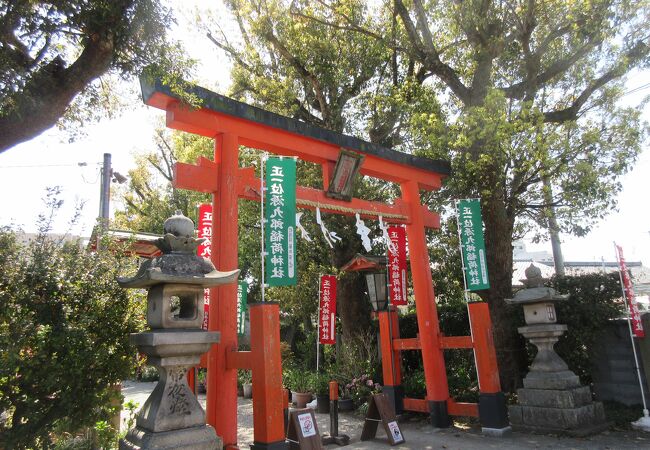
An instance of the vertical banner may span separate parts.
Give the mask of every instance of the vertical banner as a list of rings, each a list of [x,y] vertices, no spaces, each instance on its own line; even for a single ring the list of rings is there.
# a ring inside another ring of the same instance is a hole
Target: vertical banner
[[[621,246],[615,244],[618,259],[621,278],[623,285],[622,287],[624,291],[629,311],[633,335],[642,339],[645,335],[639,311],[631,281]]]
[[[336,291],[337,285],[336,276],[332,275],[322,275],[320,279],[320,286],[319,325],[319,342],[322,344],[336,344],[335,332],[336,330],[335,324],[336,310]]]
[[[296,284],[296,226],[295,222],[296,210],[296,160],[289,158],[270,157],[267,162],[266,181],[265,266],[265,278],[267,286],[284,286]]]
[[[473,291],[487,289],[490,287],[488,278],[487,265],[483,233],[483,226],[481,214],[480,199],[464,199],[457,202],[457,216],[461,250],[465,274],[466,290]]]
[[[204,238],[204,241],[197,247],[197,254],[202,257],[209,259],[211,259],[212,224],[212,204],[202,204],[199,206],[198,221],[198,238]],[[204,289],[204,316],[202,328],[206,331],[208,329],[210,289]]]
[[[247,297],[248,283],[243,281],[238,282],[237,299],[237,329],[240,336],[245,334],[245,321],[247,306]]]
[[[406,248],[406,237],[405,228],[401,226],[390,226],[388,229],[388,234],[394,246],[395,252],[391,251],[390,246],[388,252],[388,258],[390,293],[390,302],[394,305],[407,305],[407,271]]]

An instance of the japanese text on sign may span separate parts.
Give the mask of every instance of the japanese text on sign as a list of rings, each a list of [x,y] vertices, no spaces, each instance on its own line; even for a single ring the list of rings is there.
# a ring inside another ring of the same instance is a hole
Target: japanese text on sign
[[[202,257],[211,259],[211,248],[213,232],[212,225],[212,204],[202,204],[199,206],[198,225],[198,238],[202,238],[205,240],[197,247],[197,254]],[[204,289],[204,316],[202,328],[208,330],[209,316],[210,289]]]
[[[400,226],[390,226],[388,229],[388,234],[396,250],[394,253],[389,247],[388,256],[390,293],[391,304],[396,305],[407,305],[407,279],[406,246],[406,236],[404,227]]]
[[[320,279],[320,293],[319,316],[319,342],[322,344],[335,344],[336,340],[335,334],[336,300],[336,277],[333,275],[323,275]]]
[[[632,284],[626,264],[622,248],[616,244],[616,249],[618,257],[621,276],[623,283],[623,287],[629,311],[633,334],[637,337],[641,338],[645,337],[645,335],[638,306]]]
[[[266,180],[266,218],[265,229],[266,237],[265,241],[266,261],[266,281],[269,286],[276,286],[295,285],[296,279],[295,228],[296,190],[296,161],[288,158],[269,158],[267,163]]]
[[[478,199],[465,199],[459,201],[457,205],[458,223],[462,255],[465,274],[466,289],[470,291],[480,290],[489,288],[486,255],[483,235],[480,202]]]

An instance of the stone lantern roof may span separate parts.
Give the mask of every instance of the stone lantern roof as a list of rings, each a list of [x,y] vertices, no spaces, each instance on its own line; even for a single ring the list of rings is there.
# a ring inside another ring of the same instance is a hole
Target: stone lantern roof
[[[167,219],[164,224],[164,236],[154,242],[163,254],[144,262],[135,277],[118,278],[118,283],[125,288],[144,288],[163,283],[192,284],[211,287],[236,281],[239,275],[240,269],[225,272],[217,271],[211,261],[197,255],[197,248],[203,239],[194,238],[194,222],[177,211],[175,215]]]
[[[517,292],[512,299],[504,299],[507,304],[523,304],[543,302],[552,302],[565,300],[570,296],[567,294],[560,294],[554,289],[543,284],[548,280],[541,276],[541,269],[532,264],[525,270],[526,279],[521,280],[525,287]]]

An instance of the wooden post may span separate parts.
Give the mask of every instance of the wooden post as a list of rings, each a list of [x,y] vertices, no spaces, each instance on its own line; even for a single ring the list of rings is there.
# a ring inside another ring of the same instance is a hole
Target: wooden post
[[[254,450],[283,449],[287,448],[285,440],[283,406],[285,393],[283,392],[280,341],[279,305],[275,302],[249,303],[251,338],[251,354],[253,397],[254,442],[250,449]]]
[[[384,311],[378,312],[380,332],[380,341],[382,361],[383,383],[382,391],[386,394],[390,403],[397,414],[403,413],[403,398],[401,366],[401,353],[395,350],[393,345],[394,341],[400,337],[399,324],[396,308],[394,305],[389,305],[389,311]]]
[[[483,429],[502,430],[509,427],[509,423],[505,396],[501,390],[497,360],[494,346],[492,328],[488,304],[483,302],[473,302],[468,304],[468,308],[476,365],[480,393],[479,398],[479,418]]]

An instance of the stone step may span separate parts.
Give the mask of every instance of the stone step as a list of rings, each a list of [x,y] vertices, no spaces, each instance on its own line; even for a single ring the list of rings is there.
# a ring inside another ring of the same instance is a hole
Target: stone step
[[[603,406],[599,401],[591,404],[575,408],[554,408],[533,406],[517,405],[510,405],[509,410],[510,421],[513,427],[522,426],[534,427],[538,429],[546,429],[550,432],[564,430],[576,430],[582,428],[589,428],[596,424],[605,423],[605,416]]]
[[[537,389],[531,389],[523,388],[517,390],[518,398],[518,404],[524,406],[534,406],[556,408],[578,408],[592,403],[592,396],[589,386],[584,386],[565,390]]]

